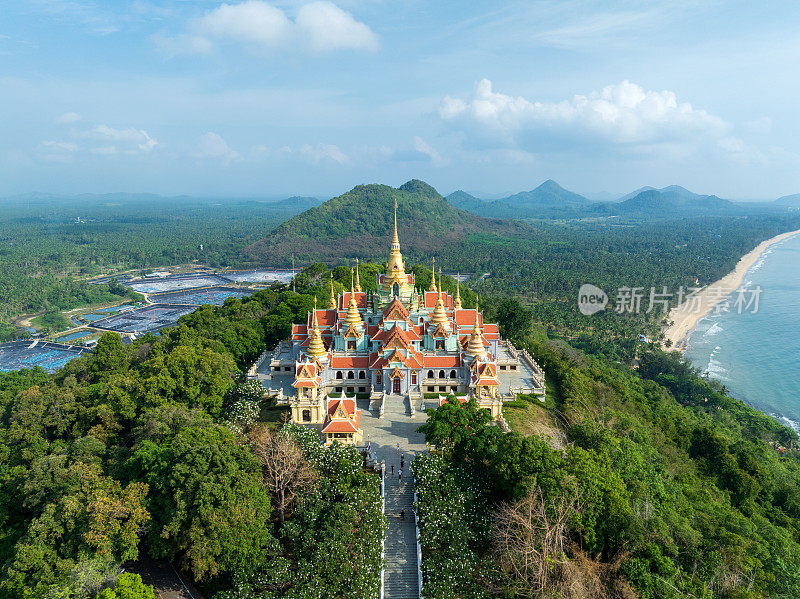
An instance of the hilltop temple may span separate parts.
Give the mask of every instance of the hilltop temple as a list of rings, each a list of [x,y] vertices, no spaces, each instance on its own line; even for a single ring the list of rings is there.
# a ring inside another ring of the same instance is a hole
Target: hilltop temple
[[[503,399],[515,397],[509,388],[503,396],[499,391],[502,377],[519,373],[521,353],[500,339],[498,324],[484,322],[480,310],[463,308],[458,285],[454,296],[441,290],[441,271],[437,287],[435,271],[428,290],[417,289],[414,274],[406,272],[397,229],[397,208],[395,204],[394,230],[386,273],[377,275],[377,292],[362,291],[357,270],[346,293],[334,294],[333,282],[327,307],[310,312],[306,323],[293,325],[291,338],[276,351],[270,363],[270,373],[294,372],[289,400],[293,422],[322,425],[322,432],[328,442],[361,443],[360,414],[356,398],[377,402],[408,402],[412,413],[414,400],[424,401],[425,394],[436,394],[435,405],[451,393],[462,398],[475,397],[480,407],[489,411],[495,420],[501,417]]]

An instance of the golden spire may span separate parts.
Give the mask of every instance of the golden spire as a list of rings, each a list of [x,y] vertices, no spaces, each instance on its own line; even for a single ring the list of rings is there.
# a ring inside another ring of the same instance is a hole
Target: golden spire
[[[333,273],[331,270],[330,277],[330,294],[328,306],[328,310],[335,310],[337,307],[337,303],[336,298],[334,293],[333,278]]]
[[[355,298],[355,293],[353,279],[353,270],[351,267],[351,287],[349,304],[345,319],[345,324],[355,326],[363,324],[360,312],[359,312]]]
[[[456,293],[454,301],[454,310],[462,310],[462,305],[460,295],[460,274],[459,272],[456,279],[457,285]]]
[[[357,258],[356,259],[355,280],[355,291],[359,293],[363,292],[362,291],[360,284],[358,266],[359,268],[359,262]]]
[[[412,292],[408,282],[408,277],[405,272],[403,258],[401,253],[397,225],[397,203],[395,198],[394,205],[394,226],[393,237],[390,255],[387,265],[387,270],[382,288],[383,292],[393,294],[395,283],[398,287],[399,295],[406,296]]]
[[[397,225],[397,202],[395,197],[394,202],[394,229],[393,238],[392,249],[396,249],[399,250],[399,239]]]
[[[477,297],[476,299],[475,318],[474,326],[466,350],[467,355],[483,358],[486,354],[486,350],[483,343],[482,332],[480,325],[480,322]]]
[[[432,260],[432,276],[430,285],[428,291],[433,292],[437,292],[437,288],[435,280],[435,257],[433,257]]]
[[[311,337],[307,353],[310,357],[319,358],[327,353],[321,335],[318,324],[317,315],[317,302],[315,296],[314,304],[314,308],[312,320],[312,328]]]

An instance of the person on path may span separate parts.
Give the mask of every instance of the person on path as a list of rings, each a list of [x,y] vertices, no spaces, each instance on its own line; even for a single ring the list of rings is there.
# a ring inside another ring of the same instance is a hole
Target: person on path
[[[402,469],[399,469],[398,476],[398,481],[399,485],[402,485],[402,473],[403,473]]]
[[[393,476],[394,472],[394,465],[392,462],[391,467],[391,473]]]
[[[400,451],[400,446],[399,441],[396,446],[398,453],[400,453],[401,449]]]
[[[404,520],[405,516],[405,512],[403,508],[402,510],[401,508],[400,515],[401,520]]]
[[[404,466],[404,455],[401,456],[400,464],[400,468],[403,468]]]

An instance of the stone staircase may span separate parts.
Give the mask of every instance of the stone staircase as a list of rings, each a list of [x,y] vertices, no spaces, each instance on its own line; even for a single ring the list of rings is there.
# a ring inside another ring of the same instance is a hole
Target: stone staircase
[[[407,468],[404,472],[402,489],[398,486],[397,470],[393,476],[387,472],[385,482],[385,511],[389,523],[385,547],[384,599],[419,599],[417,554],[413,505],[413,489],[410,473]],[[405,520],[400,519],[400,510],[405,510]],[[406,459],[406,468],[410,466]]]

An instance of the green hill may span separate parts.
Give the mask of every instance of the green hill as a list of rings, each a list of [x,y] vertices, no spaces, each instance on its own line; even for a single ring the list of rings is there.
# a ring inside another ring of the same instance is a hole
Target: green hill
[[[549,179],[531,191],[517,193],[501,200],[503,203],[527,208],[564,209],[586,207],[592,203],[586,198],[562,187],[551,179]]]
[[[713,195],[709,196],[695,194],[678,186],[671,186],[659,190],[653,189],[645,190],[630,198],[616,204],[608,205],[604,207],[617,215],[668,217],[718,214],[731,214],[739,211],[736,205],[731,202]]]
[[[419,180],[411,180],[397,189],[379,184],[360,185],[348,192],[300,214],[283,223],[269,236],[247,247],[244,252],[250,259],[276,266],[289,263],[293,253],[299,264],[317,261],[335,261],[342,258],[357,257],[384,261],[387,255],[392,228],[394,200],[398,201],[398,225],[404,255],[421,257],[440,252],[444,246],[465,240],[469,235],[495,236],[500,239],[522,235],[531,230],[521,223],[481,218],[450,205],[433,187]]]

